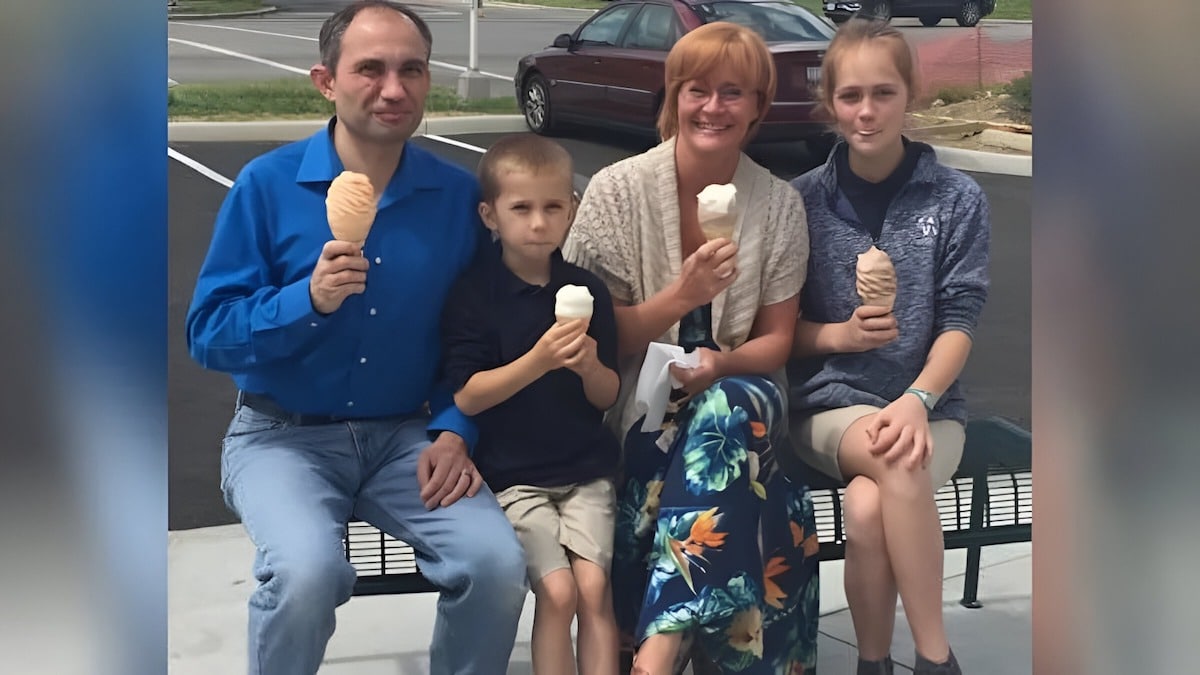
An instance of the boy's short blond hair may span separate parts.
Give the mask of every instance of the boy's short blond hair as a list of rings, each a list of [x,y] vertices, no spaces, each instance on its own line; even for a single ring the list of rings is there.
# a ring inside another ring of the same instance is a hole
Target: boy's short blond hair
[[[485,152],[478,165],[477,172],[483,202],[492,204],[501,192],[500,178],[503,173],[516,170],[539,174],[552,172],[561,175],[573,195],[573,161],[567,150],[556,141],[531,133],[520,133],[505,136],[498,140]]]

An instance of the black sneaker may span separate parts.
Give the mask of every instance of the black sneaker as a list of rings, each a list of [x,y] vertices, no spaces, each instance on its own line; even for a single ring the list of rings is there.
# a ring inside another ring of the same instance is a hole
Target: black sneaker
[[[947,661],[943,663],[934,663],[915,652],[915,666],[914,675],[961,675],[961,669],[952,650],[949,650]]]
[[[875,661],[868,661],[860,658],[858,661],[857,671],[857,675],[893,675],[894,664],[889,654],[881,660]]]

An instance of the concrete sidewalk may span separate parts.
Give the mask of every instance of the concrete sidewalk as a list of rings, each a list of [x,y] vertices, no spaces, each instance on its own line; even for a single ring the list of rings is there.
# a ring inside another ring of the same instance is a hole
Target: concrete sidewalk
[[[256,583],[250,573],[254,550],[240,525],[169,532],[169,672],[175,675],[235,674],[246,671],[246,602]],[[966,672],[976,675],[1022,675],[1031,672],[1031,543],[984,547],[979,599],[985,607],[973,610],[960,607],[965,551],[951,551],[946,554],[944,591],[946,623],[950,641]],[[330,641],[321,673],[325,675],[420,675],[428,672],[427,650],[432,633],[436,596],[432,594],[356,597],[337,611],[337,630]],[[853,674],[857,656],[853,631],[842,588],[842,561],[832,561],[821,564],[821,609],[818,674],[825,675]],[[507,675],[532,675],[529,644],[533,613],[533,596],[528,596]],[[912,666],[912,640],[901,609],[898,614],[893,654],[901,673]]]

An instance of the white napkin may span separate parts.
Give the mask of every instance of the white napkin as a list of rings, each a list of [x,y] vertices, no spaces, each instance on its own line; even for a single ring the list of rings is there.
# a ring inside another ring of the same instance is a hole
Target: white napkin
[[[693,368],[699,365],[699,351],[685,353],[684,349],[677,345],[653,342],[649,344],[647,352],[639,374],[635,395],[635,410],[646,415],[641,429],[642,432],[651,432],[660,429],[672,388],[679,388],[683,385],[670,375],[669,364],[676,363],[687,368]]]

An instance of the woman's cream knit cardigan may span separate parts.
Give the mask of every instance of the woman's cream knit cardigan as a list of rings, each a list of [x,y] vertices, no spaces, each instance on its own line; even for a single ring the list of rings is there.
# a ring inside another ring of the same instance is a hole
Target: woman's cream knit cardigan
[[[592,177],[563,248],[565,259],[595,273],[606,283],[616,304],[640,304],[680,276],[683,261],[680,233],[680,213],[674,156],[675,142],[671,138],[651,150],[606,167]],[[796,190],[742,154],[733,178],[740,214],[732,237],[739,248],[736,258],[738,277],[731,286],[712,301],[714,340],[725,350],[734,350],[747,340],[758,309],[798,295],[805,279],[809,248],[807,224],[802,198]],[[641,414],[635,410],[633,396],[644,353],[621,359],[621,394],[609,417],[620,440]],[[656,341],[678,344],[678,323]],[[771,377],[783,385],[782,369]]]

